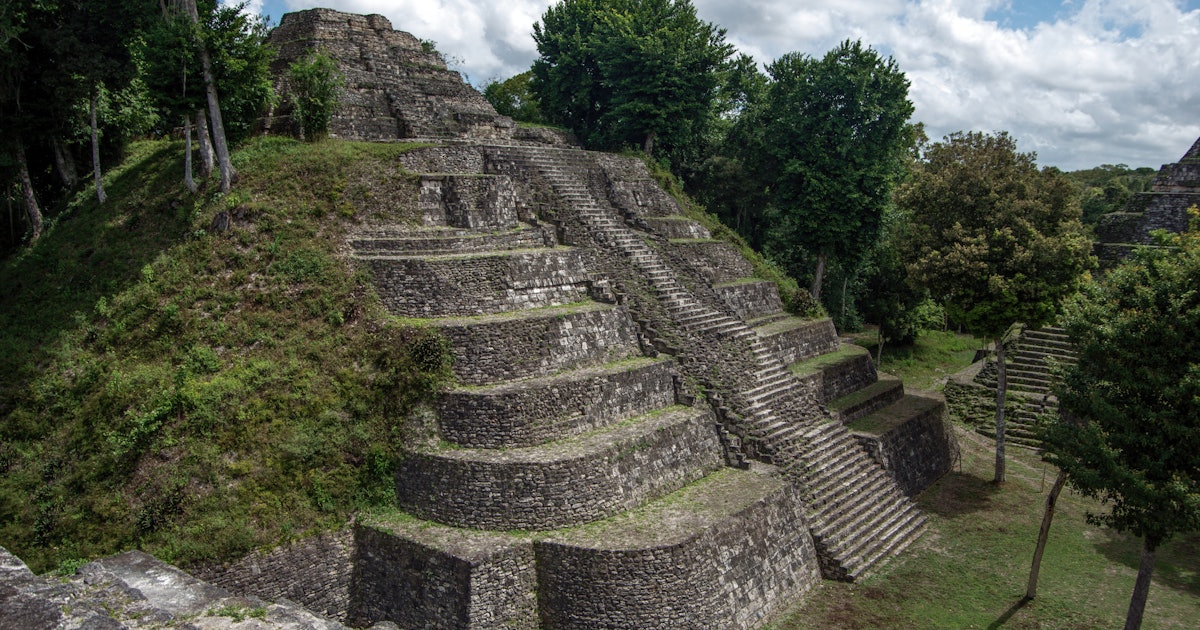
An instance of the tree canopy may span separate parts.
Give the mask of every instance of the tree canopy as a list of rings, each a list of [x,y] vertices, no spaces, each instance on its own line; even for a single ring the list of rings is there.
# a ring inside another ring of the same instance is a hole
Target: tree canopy
[[[883,210],[902,172],[907,151],[914,140],[914,128],[907,122],[914,109],[907,97],[909,82],[892,58],[884,58],[860,42],[846,41],[820,59],[797,53],[788,53],[766,68],[772,79],[760,116],[763,133],[763,163],[758,167],[769,174],[771,229],[765,247],[777,257],[792,262],[792,268],[807,255],[818,259],[812,292],[819,298],[825,263],[830,257],[838,260],[844,269],[852,270],[879,237]]]
[[[975,334],[994,339],[997,356],[996,451],[995,482],[1005,479],[1004,449],[1006,377],[1003,336],[1014,322],[1038,327],[1054,320],[1064,299],[1078,290],[1084,271],[1092,267],[1091,244],[1080,222],[1080,208],[1074,186],[1056,169],[1038,170],[1034,153],[1018,153],[1015,141],[1006,133],[955,133],[928,148],[924,161],[897,195],[898,203],[911,217],[905,255],[912,278],[944,306],[950,318]]]
[[[589,148],[618,149],[634,146],[668,157],[675,165],[697,146],[713,116],[717,101],[720,72],[733,50],[725,41],[725,31],[699,19],[690,0],[564,0],[548,9],[533,31],[540,57],[533,63],[531,88],[547,120],[569,127]]]
[[[485,98],[489,101],[499,114],[510,117],[518,121],[530,123],[544,123],[545,119],[540,110],[537,100],[530,87],[532,76],[532,71],[525,71],[503,81],[493,81],[486,86],[483,92]]]
[[[1089,521],[1143,537],[1143,555],[1126,629],[1140,624],[1156,548],[1175,534],[1200,531],[1200,335],[1200,233],[1194,231],[1164,239],[1170,248],[1142,248],[1098,282],[1088,283],[1066,307],[1063,323],[1078,352],[1078,364],[1066,369],[1058,394],[1061,406],[1084,421],[1080,424],[1056,423],[1048,426],[1043,439],[1049,460],[1066,472],[1067,483],[1085,495],[1103,499],[1109,511],[1088,515]]]

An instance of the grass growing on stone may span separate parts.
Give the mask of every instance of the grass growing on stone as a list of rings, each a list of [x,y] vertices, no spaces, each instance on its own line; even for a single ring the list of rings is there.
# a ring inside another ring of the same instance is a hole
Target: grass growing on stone
[[[792,364],[788,367],[794,375],[802,378],[816,373],[829,366],[834,365],[853,358],[865,355],[867,350],[859,346],[851,344],[843,344],[838,350]]]
[[[37,245],[0,262],[0,541],[38,572],[138,546],[173,564],[236,557],[255,547],[342,525],[353,510],[394,501],[393,455],[404,438],[408,413],[448,378],[445,350],[433,331],[387,322],[365,274],[355,272],[339,254],[345,232],[383,213],[399,223],[413,218],[414,203],[379,204],[393,185],[408,185],[395,160],[409,145],[330,142],[309,144],[273,138],[251,140],[233,152],[240,179],[232,194],[219,194],[214,180],[193,196],[182,185],[182,142],[135,142],[123,164],[106,173],[107,204],[82,191],[65,210],[50,212],[54,221]],[[231,215],[228,232],[211,233],[212,218],[221,211]]]
[[[969,335],[940,331],[924,331],[913,344],[907,346],[885,345],[877,368],[881,371],[900,377],[907,388],[927,390],[940,390],[949,376],[971,364],[976,350],[986,346],[986,342]],[[851,335],[855,344],[865,347],[874,357],[877,346],[877,336],[873,330]]]
[[[956,431],[962,452],[961,465],[919,496],[919,505],[929,519],[930,530],[900,558],[860,584],[826,582],[771,626],[775,630],[846,628],[1115,628],[1123,622],[1137,569],[1141,540],[1085,524],[1084,514],[1100,506],[1067,490],[1061,496],[1043,562],[1037,600],[1020,606],[1045,499],[1056,472],[1024,449],[1011,449],[1007,484],[992,485],[993,443],[962,429]],[[1194,628],[1200,616],[1200,534],[1178,538],[1160,548],[1143,628]]]

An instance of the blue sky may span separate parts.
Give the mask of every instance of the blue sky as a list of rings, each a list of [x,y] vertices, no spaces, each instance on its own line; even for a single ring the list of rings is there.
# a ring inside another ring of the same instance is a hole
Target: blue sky
[[[791,50],[819,56],[844,39],[858,39],[895,59],[912,83],[909,95],[933,140],[955,131],[1010,131],[1022,151],[1037,151],[1039,163],[1071,170],[1109,163],[1156,167],[1179,159],[1200,134],[1200,0],[1068,0],[1063,2],[1019,0],[692,0],[701,18],[727,28],[727,41],[764,64]],[[251,0],[249,10],[269,14],[276,23],[284,12],[321,6],[354,13],[381,13],[397,28],[433,41],[476,86],[527,70],[537,54],[530,33],[551,0]]]

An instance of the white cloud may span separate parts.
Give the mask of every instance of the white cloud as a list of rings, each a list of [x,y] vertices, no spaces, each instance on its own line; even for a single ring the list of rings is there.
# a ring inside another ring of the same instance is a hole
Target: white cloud
[[[925,122],[933,139],[957,130],[1010,131],[1022,150],[1037,150],[1040,162],[1072,170],[1107,163],[1154,166],[1179,159],[1200,133],[1200,56],[1194,50],[1200,38],[1200,2],[1163,0],[1069,0],[1016,28],[1026,4],[1006,0],[784,0],[693,0],[700,17],[726,28],[729,42],[764,63],[792,50],[819,56],[845,38],[860,39],[883,53],[893,55],[912,83],[910,96],[916,107],[915,119]],[[384,14],[397,28],[437,42],[440,51],[464,61],[459,68],[476,84],[526,71],[536,55],[531,28],[553,0],[254,0],[272,14],[322,5],[350,12]]]

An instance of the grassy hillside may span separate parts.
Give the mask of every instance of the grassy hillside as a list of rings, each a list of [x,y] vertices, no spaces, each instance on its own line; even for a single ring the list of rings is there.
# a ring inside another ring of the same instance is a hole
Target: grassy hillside
[[[354,509],[393,503],[393,458],[413,411],[448,377],[447,353],[440,338],[430,332],[388,320],[366,279],[337,256],[346,228],[356,222],[414,220],[412,209],[377,203],[411,181],[392,159],[410,147],[332,142],[308,145],[280,138],[251,141],[233,156],[241,177],[232,195],[215,193],[215,182],[195,196],[183,189],[181,143],[136,143],[121,167],[107,174],[108,203],[101,207],[85,191],[59,216],[39,244],[0,265],[0,509],[0,542],[39,571],[136,546],[176,563],[237,556],[252,548],[342,524]],[[222,211],[231,216],[229,231],[213,232],[212,218]]]

